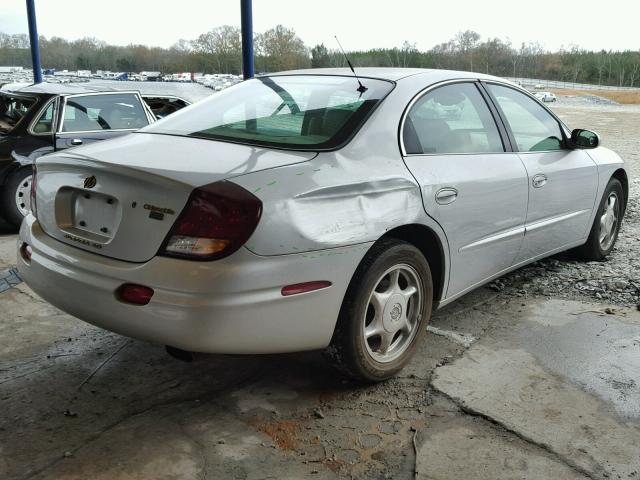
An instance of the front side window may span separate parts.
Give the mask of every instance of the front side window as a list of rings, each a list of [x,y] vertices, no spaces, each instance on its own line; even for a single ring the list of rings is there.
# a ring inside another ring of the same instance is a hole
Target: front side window
[[[260,77],[226,89],[195,105],[175,113],[143,130],[143,132],[169,134],[257,145],[305,150],[330,149],[339,147],[362,125],[371,111],[393,89],[393,83],[381,80],[361,79],[367,90],[363,92],[358,91],[358,83],[354,77],[305,75],[289,76]]]
[[[526,95],[512,88],[489,83],[488,88],[492,92],[504,114],[513,134],[519,151],[523,152],[532,151],[541,151],[560,150],[564,148],[563,137],[559,123],[555,118],[540,105]]]
[[[33,133],[39,134],[43,134],[52,133],[54,113],[55,107],[55,103],[53,100],[47,107],[33,126]]]
[[[431,91],[418,100],[407,115],[403,135],[406,152],[410,154],[446,154],[503,152],[504,148],[496,124],[486,103],[475,85],[471,83],[457,83],[437,88]]]
[[[124,94],[84,95],[83,96],[68,97],[64,110],[62,132],[73,132],[105,130],[138,129],[145,126],[149,123],[144,109],[137,95],[124,93]]]

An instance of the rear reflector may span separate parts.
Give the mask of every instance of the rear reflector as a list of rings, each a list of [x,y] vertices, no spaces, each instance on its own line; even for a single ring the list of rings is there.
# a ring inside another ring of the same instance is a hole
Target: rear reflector
[[[32,247],[26,243],[23,243],[20,248],[20,252],[21,256],[24,260],[28,262],[31,260],[32,254]]]
[[[116,297],[123,302],[138,305],[147,305],[150,301],[154,293],[152,288],[140,285],[132,284],[124,284],[116,291]]]
[[[288,296],[300,294],[305,293],[312,291],[326,288],[330,287],[332,283],[328,281],[312,281],[303,283],[289,285],[282,288],[281,292],[282,296]]]

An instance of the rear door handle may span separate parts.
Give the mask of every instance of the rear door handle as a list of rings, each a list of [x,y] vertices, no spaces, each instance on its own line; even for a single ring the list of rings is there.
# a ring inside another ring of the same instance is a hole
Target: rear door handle
[[[456,200],[458,195],[458,191],[455,188],[447,187],[441,189],[437,191],[435,197],[436,203],[442,205],[446,205],[450,204]]]
[[[78,138],[73,138],[70,143],[75,146],[83,144],[83,140]]]
[[[538,174],[533,177],[532,182],[532,186],[535,188],[539,188],[545,185],[547,181],[547,176],[544,174]]]

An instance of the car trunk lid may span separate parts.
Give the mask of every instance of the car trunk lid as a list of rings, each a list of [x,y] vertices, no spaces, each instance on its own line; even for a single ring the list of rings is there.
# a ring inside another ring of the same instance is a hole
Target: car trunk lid
[[[161,135],[134,134],[116,140],[94,144],[43,157],[37,163],[36,207],[38,220],[46,233],[64,243],[101,255],[132,262],[144,262],[156,255],[172,226],[195,188],[251,172],[308,160],[316,155],[312,152],[285,152],[211,141]]]

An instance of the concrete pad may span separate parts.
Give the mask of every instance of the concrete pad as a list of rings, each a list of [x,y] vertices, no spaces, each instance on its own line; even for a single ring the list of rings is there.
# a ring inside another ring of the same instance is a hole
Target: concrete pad
[[[17,236],[8,230],[4,230],[0,224],[0,270],[3,270],[16,264]]]
[[[434,426],[427,431],[428,437],[420,440],[420,446],[417,453],[416,478],[425,480],[476,479],[507,480],[545,480],[552,479],[575,480],[588,478],[574,470],[545,451],[486,424],[481,420],[462,417],[453,417]]]
[[[633,392],[640,372],[640,344],[636,345],[633,339],[640,335],[640,313],[628,310],[620,318],[605,314],[601,307],[574,301],[536,301],[521,312],[514,312],[514,322],[508,322],[478,342],[460,359],[436,370],[432,385],[461,405],[463,409],[496,422],[515,434],[557,454],[569,465],[581,472],[597,478],[618,475],[622,478],[632,478],[640,473],[640,428],[637,421],[640,395],[620,395],[620,384],[609,380],[613,377],[625,379],[626,391]]]

